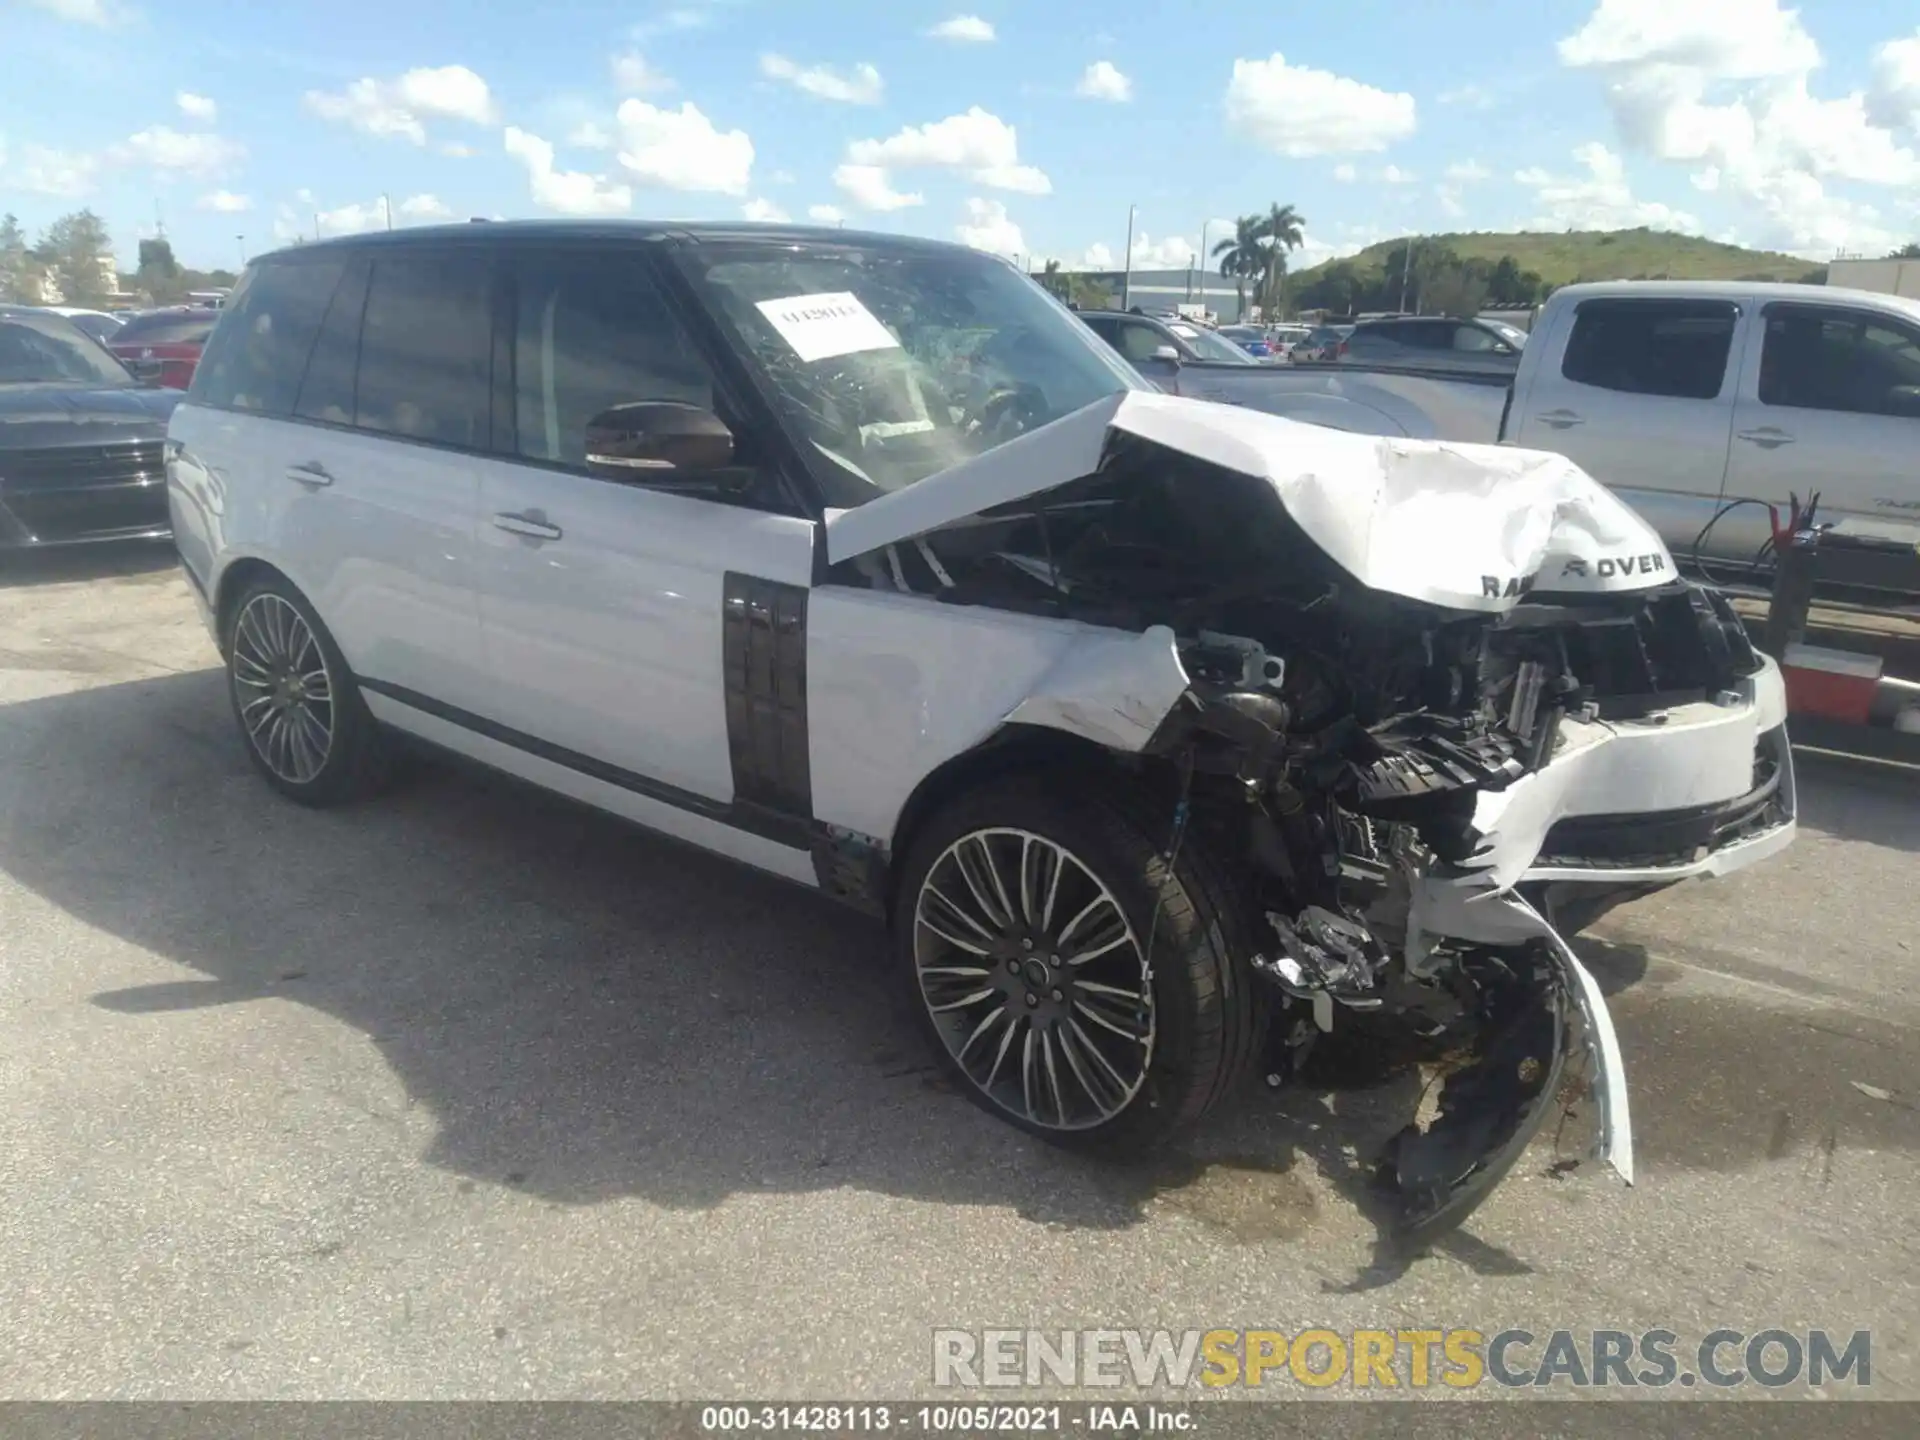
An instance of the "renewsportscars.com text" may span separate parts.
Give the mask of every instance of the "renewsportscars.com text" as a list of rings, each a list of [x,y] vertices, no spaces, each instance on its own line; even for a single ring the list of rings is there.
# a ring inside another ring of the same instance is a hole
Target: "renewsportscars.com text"
[[[1716,1329],[1690,1341],[1669,1330],[1482,1330],[1453,1328],[1336,1331],[1316,1327],[1289,1334],[1278,1330],[936,1330],[933,1334],[934,1385],[957,1389],[1039,1387],[1219,1388],[1294,1385],[1317,1389],[1343,1385],[1355,1389],[1517,1387],[1812,1387],[1837,1383],[1871,1385],[1871,1332]]]

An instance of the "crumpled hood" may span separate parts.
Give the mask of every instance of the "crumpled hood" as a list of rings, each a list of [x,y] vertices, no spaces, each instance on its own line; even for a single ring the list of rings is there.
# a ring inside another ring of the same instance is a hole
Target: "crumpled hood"
[[[182,397],[181,392],[132,386],[100,386],[72,383],[0,385],[0,451],[94,445],[164,438],[168,418]]]
[[[1318,427],[1238,407],[1137,390],[1116,394],[902,490],[826,517],[828,558],[835,563],[953,524],[993,507],[1043,493],[1096,472],[1116,431],[1270,483],[1277,503],[1330,558],[1368,587],[1445,607],[1496,612],[1511,608],[1535,584],[1552,591],[1621,591],[1652,587],[1674,579],[1672,559],[1655,531],[1565,456],[1510,447],[1369,436]]]

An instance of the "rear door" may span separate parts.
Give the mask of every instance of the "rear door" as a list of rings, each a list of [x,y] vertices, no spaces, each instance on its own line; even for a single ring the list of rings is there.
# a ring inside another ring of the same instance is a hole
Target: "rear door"
[[[1731,299],[1587,298],[1558,323],[1567,332],[1533,339],[1537,367],[1509,437],[1518,446],[1562,453],[1621,495],[1655,525],[1673,550],[1686,553],[1719,506],[1733,421],[1733,384],[1742,306]]]
[[[285,542],[298,567],[295,578],[317,607],[365,689],[470,709],[486,690],[472,572],[480,469],[488,460],[491,422],[492,264],[483,250],[410,247],[379,248],[353,266],[333,296],[273,475],[286,499]]]
[[[1840,304],[1793,303],[1769,303],[1761,310],[1761,342],[1744,367],[1735,416],[1727,495],[1785,504],[1790,493],[1820,492],[1820,512],[1920,522],[1920,326],[1878,311]],[[1749,526],[1766,523],[1756,507],[1747,507]]]

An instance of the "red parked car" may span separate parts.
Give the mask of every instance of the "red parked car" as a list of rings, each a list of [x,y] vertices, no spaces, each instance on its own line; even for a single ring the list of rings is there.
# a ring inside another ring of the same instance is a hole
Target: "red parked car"
[[[178,390],[187,390],[207,339],[219,314],[218,309],[203,307],[177,307],[136,314],[104,341],[110,350],[143,381]]]

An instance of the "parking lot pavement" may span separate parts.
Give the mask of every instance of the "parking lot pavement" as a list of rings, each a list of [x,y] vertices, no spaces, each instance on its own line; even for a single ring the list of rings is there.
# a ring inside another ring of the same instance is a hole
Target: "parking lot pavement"
[[[1629,1067],[1640,1162],[1635,1190],[1593,1170],[1553,1179],[1545,1142],[1459,1236],[1407,1266],[1382,1252],[1352,1158],[1399,1126],[1414,1096],[1405,1076],[1378,1088],[1246,1097],[1197,1138],[1195,1156],[1140,1174],[1077,1161],[1022,1138],[947,1091],[887,993],[878,931],[814,898],[505,784],[429,767],[390,797],[345,812],[311,813],[276,799],[244,764],[211,648],[175,570],[136,558],[20,568],[0,579],[0,1300],[14,1325],[0,1356],[0,1397],[824,1397],[928,1392],[932,1327],[1409,1327],[1673,1329],[1872,1328],[1874,1393],[1916,1396],[1920,960],[1920,784],[1893,770],[1803,761],[1803,838],[1785,857],[1735,880],[1680,890],[1616,913],[1585,948],[1612,1000]]]

